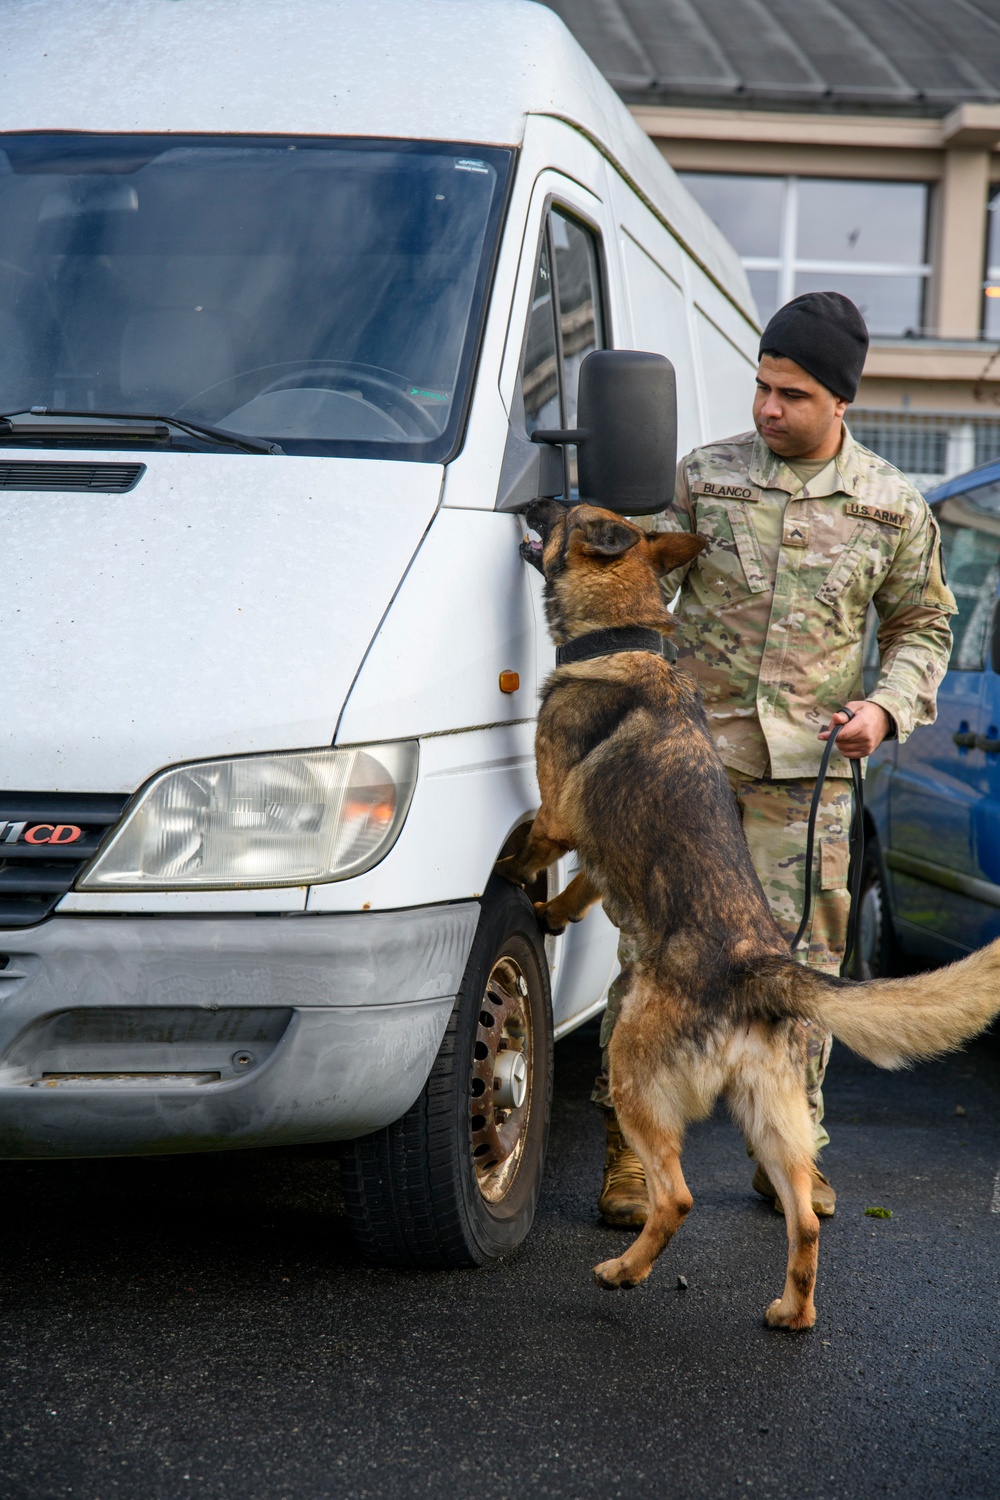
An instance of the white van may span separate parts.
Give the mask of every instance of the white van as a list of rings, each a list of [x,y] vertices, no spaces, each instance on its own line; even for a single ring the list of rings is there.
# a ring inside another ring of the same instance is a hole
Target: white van
[[[42,0],[5,9],[0,122],[0,1098],[0,1157],[56,1158],[338,1141],[356,1240],[374,1259],[429,1266],[484,1263],[527,1233],[542,1176],[554,1040],[600,1010],[615,969],[615,933],[602,914],[543,943],[526,896],[491,874],[534,813],[533,722],[539,688],[552,664],[536,572],[520,560],[521,510],[536,494],[574,493],[574,450],[530,441],[535,429],[574,429],[580,364],[595,349],[638,349],[668,355],[677,372],[679,446],[747,427],[755,355],[754,307],[739,262],[555,16],[525,0]],[[552,871],[553,889],[570,878],[571,859]]]

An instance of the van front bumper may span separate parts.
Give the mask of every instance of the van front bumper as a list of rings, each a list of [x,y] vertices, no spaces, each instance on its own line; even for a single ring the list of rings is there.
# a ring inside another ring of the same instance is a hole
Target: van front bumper
[[[414,1102],[429,1074],[461,982],[480,912],[477,902],[365,914],[203,918],[54,917],[32,929],[0,931],[0,1159],[182,1152],[354,1138],[392,1122]]]

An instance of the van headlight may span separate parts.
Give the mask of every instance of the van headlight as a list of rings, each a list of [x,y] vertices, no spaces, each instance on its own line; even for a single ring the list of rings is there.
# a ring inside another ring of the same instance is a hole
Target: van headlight
[[[418,757],[416,741],[304,752],[248,756],[179,766],[161,773],[149,783],[117,832],[76,885],[82,890],[241,888],[312,884],[344,879],[371,868],[388,852],[401,830],[415,785]]]

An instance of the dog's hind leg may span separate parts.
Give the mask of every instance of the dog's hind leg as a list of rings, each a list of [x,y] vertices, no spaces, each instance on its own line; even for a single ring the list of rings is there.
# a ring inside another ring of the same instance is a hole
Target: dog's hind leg
[[[693,1204],[693,1199],[683,1176],[680,1159],[680,1141],[659,1126],[647,1136],[639,1135],[626,1127],[619,1111],[619,1119],[630,1142],[642,1161],[649,1199],[648,1217],[641,1233],[622,1255],[594,1266],[594,1276],[600,1286],[606,1290],[626,1289],[636,1286],[648,1276],[654,1262],[684,1221]],[[650,1136],[658,1137],[654,1145]]]
[[[766,1309],[765,1320],[769,1327],[802,1330],[812,1327],[817,1317],[813,1299],[818,1257],[819,1221],[812,1208],[813,1132],[800,1067],[796,1066],[783,1037],[759,1045],[757,1067],[741,1070],[741,1078],[729,1091],[730,1103],[746,1131],[756,1155],[774,1185],[784,1210],[788,1242],[788,1256],[784,1293]]]
[[[812,1327],[817,1316],[813,1299],[818,1255],[819,1221],[812,1208],[812,1158],[797,1158],[789,1153],[783,1160],[781,1154],[769,1155],[758,1147],[758,1155],[779,1195],[785,1214],[788,1243],[788,1258],[785,1284],[782,1296],[774,1300],[765,1312],[765,1321],[769,1327],[802,1330]]]
[[[647,1277],[655,1260],[685,1220],[694,1202],[682,1173],[680,1155],[687,1120],[707,1110],[689,1110],[690,1080],[685,1078],[683,1068],[665,1061],[662,1015],[655,1004],[644,1008],[638,995],[651,981],[640,978],[627,998],[613,1033],[609,1049],[612,1093],[617,1116],[627,1140],[642,1161],[650,1206],[643,1231],[622,1255],[594,1267],[597,1283],[608,1290],[633,1287]]]

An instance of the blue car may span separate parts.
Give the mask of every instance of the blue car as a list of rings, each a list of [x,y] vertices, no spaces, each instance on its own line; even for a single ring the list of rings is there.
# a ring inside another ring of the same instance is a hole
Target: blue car
[[[906,743],[885,742],[871,758],[866,779],[867,828],[859,927],[859,955],[865,976],[895,972],[908,961],[947,962],[1000,937],[1000,610],[996,609],[1000,579],[1000,462],[993,462],[944,483],[926,495],[941,528],[943,565],[960,610],[953,622],[954,645],[949,669],[939,691],[936,723],[916,730]],[[874,633],[866,660],[866,688],[870,689],[878,665]]]

